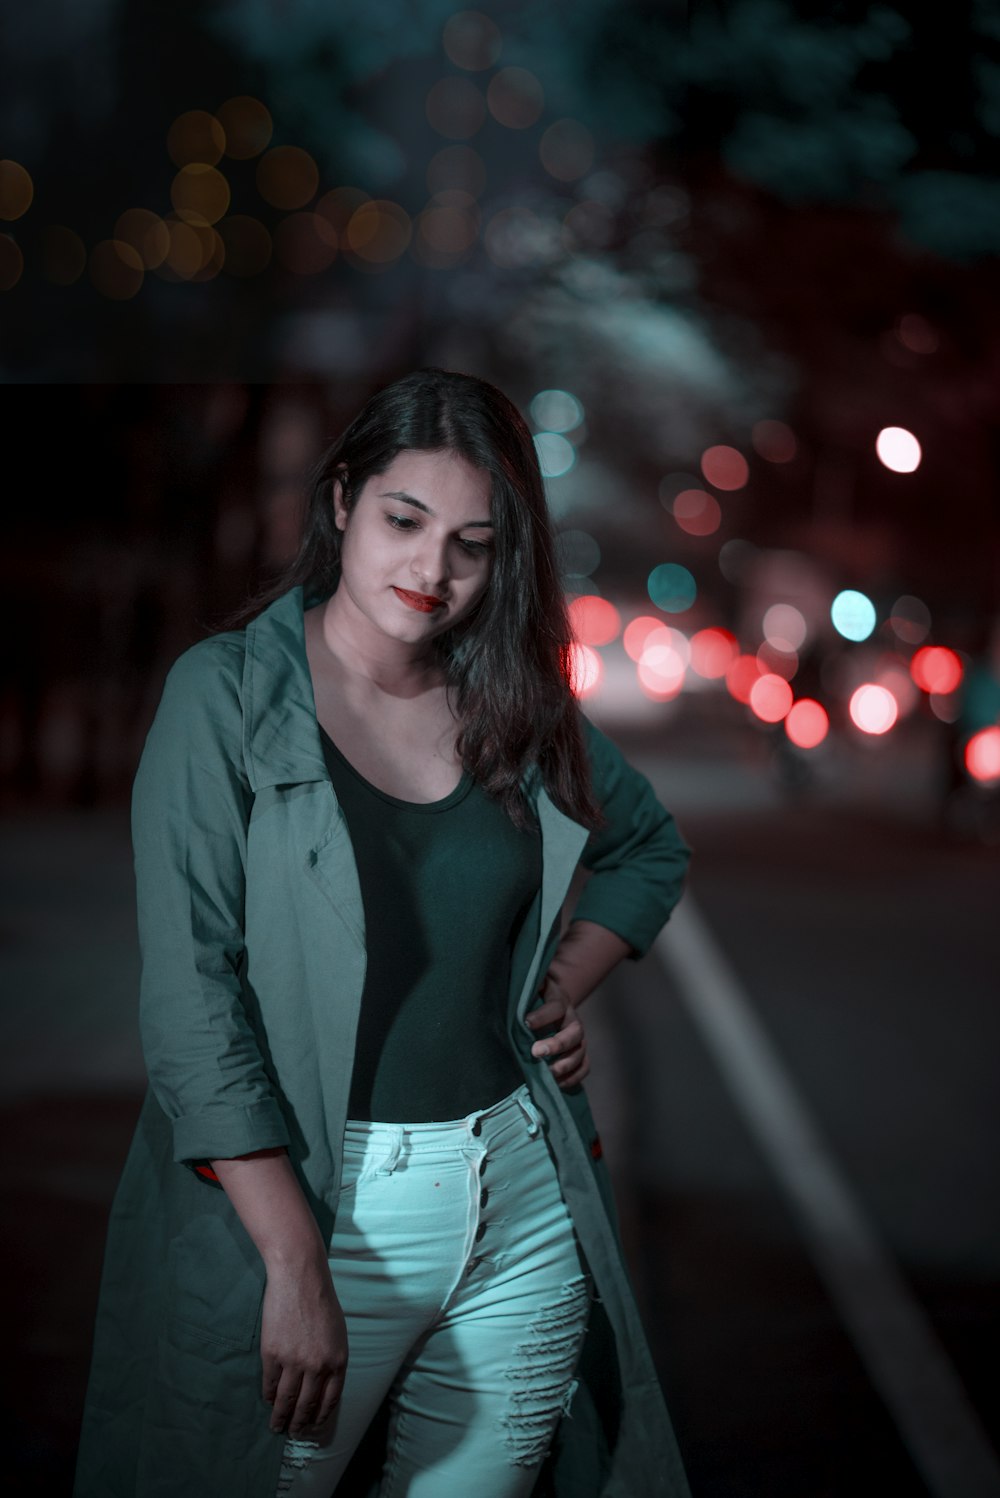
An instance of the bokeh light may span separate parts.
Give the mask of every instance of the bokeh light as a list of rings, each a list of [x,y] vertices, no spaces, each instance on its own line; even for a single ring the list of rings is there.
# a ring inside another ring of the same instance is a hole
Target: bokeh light
[[[512,129],[525,129],[534,124],[540,117],[544,107],[544,91],[536,75],[524,67],[510,66],[499,70],[490,81],[487,92],[487,102],[491,113],[500,124]]]
[[[1000,782],[1000,726],[992,725],[979,730],[970,737],[964,748],[964,762],[969,775],[977,782],[983,784],[995,784]]]
[[[529,411],[532,419],[539,428],[551,432],[564,433],[572,430],[582,423],[584,416],[583,408],[579,400],[569,392],[559,389],[546,389],[535,395],[529,404]]]
[[[485,189],[487,181],[487,172],[485,164],[479,153],[469,146],[455,145],[442,148],[433,156],[428,164],[425,178],[428,190],[432,195],[458,189],[477,199]]]
[[[901,344],[912,352],[920,354],[928,354],[934,352],[939,346],[939,337],[936,331],[926,318],[916,313],[905,313],[899,317],[896,327],[897,336]]]
[[[912,659],[910,668],[913,680],[923,692],[944,695],[954,692],[960,684],[963,676],[963,667],[960,657],[952,650],[939,646],[926,646],[917,650]]]
[[[585,697],[597,690],[603,678],[604,664],[597,652],[585,644],[575,643],[570,646],[571,689],[576,697]]]
[[[695,488],[682,490],[673,500],[672,511],[675,520],[680,529],[691,535],[702,536],[711,534],[718,530],[723,515],[717,500],[704,490]]]
[[[791,708],[793,700],[792,690],[787,681],[781,676],[771,672],[767,672],[758,676],[751,686],[749,693],[749,706],[756,716],[766,723],[776,723],[782,720]]]
[[[386,265],[397,259],[406,249],[412,236],[412,224],[408,214],[399,204],[387,199],[372,199],[359,206],[350,218],[345,233],[345,241],[350,250],[363,261],[379,266]]]
[[[522,268],[533,263],[546,253],[548,234],[547,225],[528,206],[518,205],[500,210],[490,218],[483,237],[485,249],[492,262],[502,268]]]
[[[34,185],[30,174],[21,164],[11,159],[0,159],[0,220],[15,221],[23,216],[31,205],[34,195]]]
[[[727,689],[736,701],[749,705],[752,687],[761,674],[760,668],[756,657],[750,654],[740,654],[733,659],[727,668],[725,678]]]
[[[462,10],[451,15],[445,23],[442,33],[442,45],[447,56],[455,65],[471,71],[481,71],[493,65],[500,53],[502,46],[501,30],[490,17],[476,10]]]
[[[690,663],[693,670],[701,677],[711,680],[722,679],[739,652],[735,636],[728,630],[718,627],[708,627],[693,633],[690,642]]]
[[[453,140],[468,139],[478,132],[486,119],[486,103],[480,90],[471,80],[459,77],[446,77],[437,81],[428,91],[425,102],[425,109],[428,122],[437,133]]]
[[[551,432],[542,432],[535,435],[534,443],[541,471],[545,478],[558,477],[570,472],[576,461],[576,449],[563,435]]]
[[[756,658],[762,673],[772,673],[782,677],[786,680],[791,680],[798,670],[799,660],[797,652],[780,649],[765,639],[756,652]]]
[[[697,587],[692,573],[682,565],[674,563],[663,563],[652,569],[647,579],[647,589],[650,599],[656,606],[669,613],[680,613],[691,607],[697,597]]]
[[[125,241],[107,239],[95,245],[89,257],[89,269],[91,280],[100,294],[112,300],[126,300],[135,296],[143,284],[144,274],[143,263],[136,249]]]
[[[857,643],[867,639],[875,628],[876,620],[876,610],[870,599],[858,590],[843,590],[836,595],[831,605],[830,616],[835,629],[844,638]]]
[[[780,420],[764,419],[754,424],[751,434],[751,442],[758,454],[767,461],[780,464],[792,461],[797,454],[797,441],[791,428]]]
[[[901,718],[913,711],[920,699],[920,693],[915,685],[907,663],[898,657],[890,656],[879,667],[876,673],[876,683],[886,688],[893,694],[897,704],[898,713]]]
[[[826,710],[819,702],[809,698],[802,698],[793,703],[784,720],[784,727],[789,740],[799,748],[810,749],[817,747],[827,736],[829,728],[829,719]]]
[[[178,116],[171,125],[167,135],[167,151],[174,164],[179,168],[196,163],[214,166],[222,157],[226,144],[225,131],[218,118],[204,110],[190,110]]]
[[[267,151],[258,162],[256,170],[257,188],[262,198],[273,207],[286,211],[303,208],[312,200],[318,190],[319,174],[315,161],[308,152],[294,146],[280,146]]]
[[[413,258],[429,268],[448,268],[454,266],[467,256],[478,237],[480,217],[478,206],[469,194],[456,190],[447,190],[438,193],[415,220],[411,251]]]
[[[931,627],[931,614],[925,603],[914,595],[902,595],[893,603],[890,615],[890,624],[899,639],[909,644],[919,644],[929,632]]]
[[[589,171],[593,163],[595,152],[593,136],[581,122],[571,118],[565,118],[556,121],[544,131],[539,146],[539,155],[542,165],[549,175],[558,181],[567,182],[577,181]]]
[[[879,433],[876,439],[876,451],[880,460],[886,468],[898,473],[909,473],[915,471],[921,460],[921,447],[916,437],[904,427],[884,427]]]
[[[851,696],[849,703],[849,712],[852,722],[862,731],[871,735],[880,735],[890,730],[898,717],[898,707],[895,697],[886,687],[873,683],[865,683],[858,687]]]
[[[678,695],[683,687],[686,669],[684,657],[671,643],[650,643],[645,646],[637,664],[637,676],[641,688],[647,696],[660,700],[668,700]]]
[[[767,608],[762,621],[762,631],[765,638],[776,650],[791,653],[799,650],[807,638],[807,626],[806,621],[800,610],[790,604],[779,603]]]
[[[0,291],[9,291],[17,284],[23,271],[24,260],[21,250],[11,236],[0,233]]]
[[[47,226],[42,235],[42,270],[47,279],[57,285],[70,285],[78,280],[86,267],[87,255],[83,240],[76,232],[63,225]],[[127,238],[116,229],[116,238]]]
[[[319,273],[328,268],[336,257],[338,242],[336,232],[325,217],[317,213],[304,211],[294,213],[282,220],[275,228],[273,240],[275,257],[284,268],[298,275],[310,275]]]
[[[647,640],[652,633],[663,628],[662,620],[652,616],[640,616],[628,622],[623,633],[623,646],[627,655],[636,662],[640,659]]]
[[[727,445],[714,445],[704,451],[701,458],[701,469],[705,479],[716,488],[725,491],[734,491],[745,487],[749,477],[749,468],[745,458],[737,449]]]
[[[583,595],[574,599],[568,607],[571,626],[576,642],[591,646],[599,646],[607,644],[618,636],[621,628],[621,620],[618,611],[612,603],[596,595]]]
[[[226,214],[230,204],[230,188],[225,178],[215,167],[199,163],[194,163],[182,168],[173,179],[170,192],[171,201],[178,215],[192,223],[214,224]]]
[[[170,249],[170,235],[167,226],[161,217],[150,210],[136,208],[124,211],[119,217],[115,225],[115,238],[129,243],[137,250],[146,269],[155,269],[163,263]]]
[[[270,263],[272,252],[271,236],[266,228],[259,220],[247,215],[233,215],[219,222],[218,231],[225,248],[224,268],[226,273],[242,278],[249,277],[261,273]]]
[[[270,113],[261,101],[251,96],[242,95],[229,99],[217,109],[216,116],[224,132],[225,140],[225,154],[233,159],[245,160],[260,155],[270,142],[273,132],[273,122]]]

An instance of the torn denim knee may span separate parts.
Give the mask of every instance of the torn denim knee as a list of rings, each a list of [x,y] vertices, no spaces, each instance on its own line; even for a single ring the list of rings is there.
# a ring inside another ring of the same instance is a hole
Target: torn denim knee
[[[582,1274],[564,1282],[558,1300],[541,1310],[529,1325],[527,1337],[515,1347],[507,1375],[513,1384],[506,1414],[500,1420],[510,1463],[517,1466],[532,1467],[541,1463],[548,1453],[549,1441],[561,1415],[567,1415],[578,1382],[573,1377],[589,1313],[590,1283],[588,1275]]]

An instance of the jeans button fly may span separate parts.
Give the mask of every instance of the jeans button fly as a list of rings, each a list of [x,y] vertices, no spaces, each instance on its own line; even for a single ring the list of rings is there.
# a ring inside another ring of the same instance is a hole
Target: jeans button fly
[[[482,1188],[480,1195],[480,1207],[484,1207],[487,1203],[489,1194],[487,1188]]]
[[[475,1238],[477,1242],[482,1240],[482,1239],[485,1234],[487,1227],[486,1223],[480,1223],[476,1231]]]

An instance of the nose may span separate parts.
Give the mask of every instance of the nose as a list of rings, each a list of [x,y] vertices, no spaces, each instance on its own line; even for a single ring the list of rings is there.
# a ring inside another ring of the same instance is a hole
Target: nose
[[[411,561],[411,573],[414,579],[414,591],[443,598],[447,590],[450,572],[447,537],[436,539],[432,536],[425,534]]]

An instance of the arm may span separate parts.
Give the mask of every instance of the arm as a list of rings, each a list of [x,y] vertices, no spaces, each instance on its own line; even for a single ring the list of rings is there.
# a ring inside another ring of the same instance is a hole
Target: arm
[[[672,816],[659,802],[648,779],[626,761],[620,750],[581,713],[591,764],[594,787],[608,822],[591,833],[580,863],[592,872],[548,967],[542,993],[545,1002],[526,1017],[530,1028],[544,1033],[531,1049],[536,1057],[553,1057],[551,1069],[562,1088],[576,1086],[589,1071],[584,1030],[576,1010],[624,957],[635,960],[644,955],[681,896],[690,850],[680,837]]]
[[[247,834],[252,798],[242,759],[241,644],[215,637],[187,650],[172,666],[134,778],[132,828],[141,959],[140,1026],[150,1085],[173,1127],[174,1161],[188,1167],[207,1159],[265,1263],[267,1273],[261,1345],[265,1398],[273,1403],[272,1428],[281,1429],[288,1418],[295,1433],[327,1416],[340,1391],[346,1360],[346,1334],[318,1227],[286,1152],[288,1129],[241,998]]]

